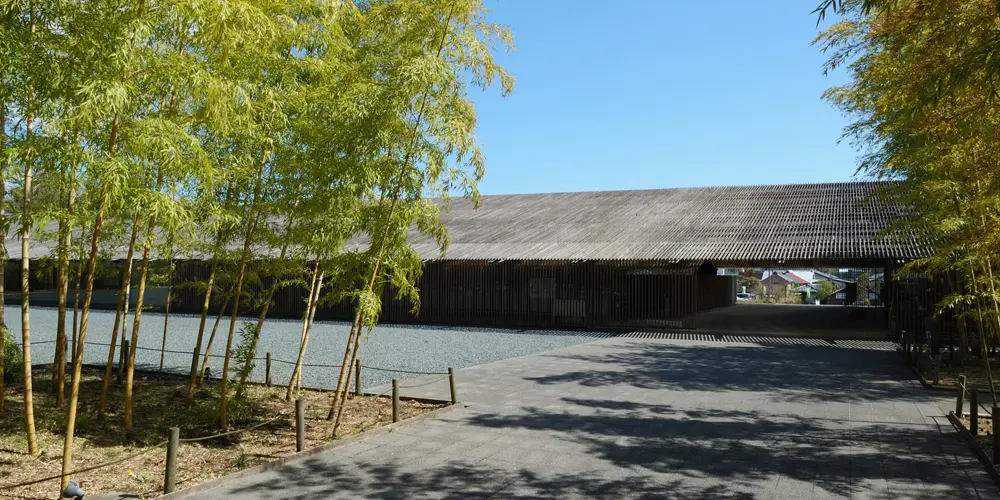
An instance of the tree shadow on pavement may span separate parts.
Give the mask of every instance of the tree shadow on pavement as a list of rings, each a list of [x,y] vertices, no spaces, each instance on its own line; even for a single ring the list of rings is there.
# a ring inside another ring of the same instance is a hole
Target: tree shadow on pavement
[[[769,414],[755,411],[690,410],[663,405],[563,398],[564,403],[600,409],[596,414],[582,415],[574,407],[560,413],[531,408],[514,415],[478,414],[469,424],[494,429],[523,429],[547,435],[556,430],[562,439],[581,445],[586,455],[602,459],[615,466],[651,476],[681,475],[684,483],[721,486],[735,494],[774,491],[777,476],[800,481],[798,488],[810,487],[787,497],[812,496],[812,488],[824,490],[826,494],[847,496],[869,490],[881,481],[889,478],[891,498],[964,498],[965,472],[954,466],[955,455],[968,452],[954,435],[943,434],[937,426],[854,422],[847,420]],[[906,485],[917,485],[912,491]]]
[[[951,466],[962,443],[928,426],[863,425],[837,420],[777,417],[752,411],[692,411],[666,406],[596,400],[566,400],[567,404],[600,407],[601,414],[553,413],[531,408],[514,415],[477,414],[441,428],[451,432],[473,429],[498,437],[522,432],[522,448],[504,450],[485,441],[479,449],[494,449],[496,453],[451,455],[439,451],[451,443],[443,433],[432,438],[442,447],[403,451],[398,447],[363,449],[359,452],[316,457],[276,469],[270,474],[228,487],[219,497],[249,495],[255,498],[660,498],[710,499],[719,498],[809,498],[822,494],[847,497],[861,493],[882,493],[888,498],[911,498],[920,500],[978,498],[962,471]],[[538,451],[552,445],[554,439],[576,452]]]
[[[561,498],[572,499],[599,498],[680,498],[696,500],[707,500],[721,498],[754,498],[750,496],[736,496],[724,485],[690,485],[681,480],[659,481],[647,477],[624,474],[616,478],[597,472],[578,472],[544,473],[526,468],[500,467],[490,464],[458,461],[426,468],[415,468],[412,463],[393,461],[378,465],[360,465],[328,464],[318,459],[311,459],[280,469],[282,480],[264,482],[251,479],[244,484],[227,490],[223,496],[246,497],[265,499],[308,499],[323,498],[410,499],[433,498],[462,499],[493,498],[516,499]]]
[[[779,393],[785,402],[840,402],[885,401],[927,395],[915,384],[899,383],[913,378],[900,361],[896,352],[805,346],[756,346],[726,345],[688,346],[671,343],[636,340],[611,344],[589,344],[587,354],[554,353],[543,356],[572,361],[578,369],[525,377],[529,381],[544,385],[572,383],[586,387],[627,386],[643,389],[690,391]]]
[[[646,340],[589,344],[585,350],[554,352],[497,367],[478,376],[512,383],[499,389],[528,396],[502,405],[481,404],[252,477],[205,497],[249,495],[258,498],[681,498],[685,499],[750,498],[880,497],[925,500],[997,497],[996,487],[984,475],[970,473],[969,451],[942,419],[936,426],[912,405],[929,399],[892,352],[810,347],[767,347],[731,345],[688,346]]]

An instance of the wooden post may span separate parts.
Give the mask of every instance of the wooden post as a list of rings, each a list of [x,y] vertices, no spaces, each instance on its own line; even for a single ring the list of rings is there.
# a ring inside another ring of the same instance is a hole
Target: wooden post
[[[355,367],[355,395],[361,395],[362,388],[361,377],[361,359],[357,357]]]
[[[978,435],[978,414],[979,404],[978,391],[974,386],[970,393],[970,432],[974,435]]]
[[[992,439],[992,448],[993,454],[992,459],[994,464],[1000,464],[1000,407],[994,405],[992,408],[992,426],[993,430]]]
[[[272,385],[271,369],[272,365],[272,357],[271,352],[266,352],[265,376],[265,383],[267,387],[271,387]]]
[[[393,378],[392,383],[392,423],[398,422],[398,416],[399,418],[398,409],[399,393],[398,380]]]
[[[449,367],[448,370],[450,388],[451,402],[452,406],[457,403],[457,397],[455,385],[455,381],[454,372],[453,368]]]
[[[965,375],[960,375],[958,383],[958,393],[957,397],[955,414],[959,417],[963,416],[964,404],[964,398],[966,386],[966,379]]]
[[[303,398],[299,397],[295,402],[296,420],[296,451],[301,452],[305,446],[305,437],[304,435],[305,431],[304,418],[305,410]]]
[[[163,490],[165,494],[175,491],[176,481],[177,456],[179,444],[179,427],[170,427],[165,470],[164,486]]]

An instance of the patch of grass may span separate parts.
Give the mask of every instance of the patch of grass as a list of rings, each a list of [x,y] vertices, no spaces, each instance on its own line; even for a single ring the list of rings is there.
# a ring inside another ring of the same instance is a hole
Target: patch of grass
[[[122,420],[124,385],[113,384],[104,420],[96,418],[103,370],[85,368],[81,384],[74,452],[74,470],[121,458],[165,441],[171,426],[181,427],[181,439],[217,434],[217,382],[198,389],[191,409],[185,409],[186,377],[135,373],[134,442],[126,444]],[[230,431],[247,428],[279,417],[276,421],[230,438],[181,444],[178,455],[178,489],[264,463],[295,452],[294,403],[283,400],[284,388],[251,385],[246,388],[245,412],[230,418]],[[11,386],[6,389],[7,408],[0,420],[0,486],[58,474],[60,470],[67,409],[55,405],[54,388],[45,369],[36,369],[34,380],[34,409],[40,457],[28,457],[23,418],[23,387]],[[118,491],[149,497],[161,494],[166,450],[162,447],[116,465],[73,476],[91,494]],[[351,397],[338,433],[342,437],[391,423],[391,401],[386,397]],[[332,441],[332,422],[325,419],[332,394],[324,391],[303,391],[307,409],[307,448]],[[0,497],[49,499],[56,497],[58,480],[1,492]],[[436,405],[401,401],[401,417],[405,419],[441,406]]]

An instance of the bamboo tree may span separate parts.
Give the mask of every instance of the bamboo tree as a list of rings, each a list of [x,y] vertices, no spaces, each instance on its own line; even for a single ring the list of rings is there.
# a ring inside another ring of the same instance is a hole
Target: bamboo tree
[[[250,255],[251,247],[258,222],[258,209],[266,166],[271,154],[271,150],[265,147],[260,158],[259,165],[251,194],[247,213],[249,222],[244,235],[244,239],[239,263],[236,269],[235,286],[233,293],[233,303],[220,383],[218,416],[222,432],[228,432],[228,404],[227,393],[232,343],[236,325],[247,265]]]
[[[407,175],[419,135],[419,129],[430,92],[428,88],[422,94],[419,107],[413,127],[411,143],[407,150],[395,184],[391,189],[390,202],[384,221],[384,229],[379,240],[373,240],[371,244],[375,255],[370,265],[371,269],[370,275],[366,278],[367,284],[361,296],[350,332],[334,396],[333,408],[337,409],[333,430],[335,435],[341,419],[346,400],[347,388],[350,382],[351,372],[350,368],[355,362],[360,344],[360,326],[366,322],[366,315],[374,314],[374,306],[377,302],[374,290],[381,268],[383,254],[402,186],[403,178]],[[456,3],[453,2],[447,14],[435,57],[439,59],[447,39]]]
[[[208,356],[219,322],[228,302],[224,302],[220,310],[211,334],[205,353],[205,360],[199,373],[198,366],[198,360],[201,354],[203,338],[219,265],[220,256],[223,250],[225,231],[221,224],[215,235],[214,244],[211,249],[212,257],[202,306],[198,332],[192,354],[189,382],[186,397],[186,404],[189,408],[193,402],[194,392],[204,378],[204,374],[207,363]],[[231,202],[235,189],[234,184],[230,183],[226,191],[224,204],[227,208]]]
[[[319,303],[319,296],[324,284],[324,273],[320,272],[316,286],[316,290],[309,313],[304,334],[300,340],[303,355],[305,348],[308,344],[309,337],[313,326],[316,313]],[[301,394],[302,386],[303,360],[298,360],[298,372],[295,378],[296,390]]]
[[[1000,334],[1000,324],[989,320],[994,314],[1000,318],[1000,305],[988,305],[996,300],[993,265],[1000,236],[996,229],[1000,220],[1000,137],[995,132],[1000,126],[1000,102],[996,98],[996,77],[1000,68],[1000,40],[995,35],[1000,13],[991,2],[952,0],[929,2],[864,1],[839,3],[837,9],[843,19],[820,33],[815,42],[829,54],[826,70],[844,67],[850,78],[847,84],[829,89],[825,95],[832,104],[856,118],[843,134],[863,151],[859,170],[869,175],[898,181],[899,206],[906,207],[906,220],[893,229],[893,236],[904,238],[927,234],[935,247],[934,254],[907,264],[906,269],[930,273],[956,273],[955,290],[938,305],[938,309],[955,308],[961,336],[975,323],[980,335],[979,347],[990,383],[992,400],[997,401],[986,336]],[[829,0],[820,8],[834,6]]]
[[[205,350],[197,381],[198,387],[204,379],[206,374],[208,360],[211,354],[211,350],[215,337],[216,333],[230,301],[232,295],[226,295],[221,305],[209,337]]]
[[[79,314],[80,298],[80,284],[82,281],[82,272],[85,253],[85,248],[86,236],[84,232],[86,225],[81,225],[80,239],[80,248],[79,246],[76,262],[76,268],[74,280],[74,300],[73,321],[71,333],[73,340],[73,344],[76,345],[78,340]]]
[[[203,304],[198,331],[195,344],[192,355],[192,360],[186,398],[186,404],[189,408],[193,401],[194,391],[196,387],[198,378],[196,374],[198,366],[198,360],[200,355],[207,317],[213,290],[218,263],[217,258],[213,258],[210,267]],[[220,311],[219,317],[221,318],[221,310],[224,310],[224,304]],[[213,327],[212,337],[214,340],[214,334],[215,330]]]
[[[39,454],[34,420],[30,342],[29,282],[30,274],[30,228],[32,223],[30,217],[30,208],[33,153],[33,134],[34,90],[30,76],[27,83],[27,93],[25,113],[25,130],[27,146],[29,150],[28,157],[24,164],[21,216],[19,221],[21,237],[21,314],[22,328],[22,356],[24,383],[25,421],[29,455],[35,456]],[[29,4],[28,8],[29,26],[29,33],[33,37],[35,30],[35,16],[33,7]]]
[[[79,395],[79,389],[86,336],[95,278],[96,262],[98,257],[101,234],[108,202],[111,180],[106,175],[100,183],[95,212],[95,219],[92,232],[90,250],[87,265],[87,275],[80,321],[79,336],[74,357],[70,402],[65,436],[60,491],[64,490],[69,480],[68,474],[72,466],[73,439],[75,434],[76,414]],[[106,157],[112,162],[115,158],[122,117],[121,109],[114,110],[107,142]],[[143,16],[145,8],[145,0],[137,0],[134,22],[139,22]],[[119,80],[125,84],[131,72],[127,65]],[[134,48],[136,41],[135,33],[132,29],[129,39],[128,45]]]
[[[8,168],[7,161],[7,123],[6,106],[7,94],[5,86],[6,71],[0,73],[0,85],[6,91],[0,97],[0,344],[5,342],[8,331],[4,318],[5,306],[5,272],[8,259],[8,253],[5,245],[7,228],[7,223],[5,215],[7,191],[6,184]],[[0,416],[4,415],[5,401],[4,369],[5,359],[4,348],[0,346]],[[9,14],[4,14],[4,20],[6,25]]]
[[[139,222],[139,211],[137,210],[131,225],[131,233],[128,244],[126,258],[122,269],[114,323],[112,328],[110,344],[102,384],[102,390],[98,408],[98,418],[103,419],[106,409],[114,360],[116,351],[119,326],[121,325],[124,331],[123,317],[127,319],[128,307],[130,300],[130,286],[132,279],[132,266]]]
[[[168,239],[168,246],[169,250],[167,262],[168,267],[167,286],[167,293],[165,306],[163,332],[162,338],[159,371],[162,375],[163,370],[165,349],[167,336],[171,297],[172,291],[174,267],[173,256],[173,233]]]
[[[280,276],[276,276],[272,284],[266,293],[263,302],[247,353],[237,386],[236,399],[242,398],[246,383],[246,380],[250,373],[256,351],[257,344],[272,301],[275,293],[281,284]],[[299,179],[290,213],[288,215],[277,263],[284,263],[294,227],[296,212],[304,180]]]
[[[357,358],[363,329],[374,328],[381,310],[380,295],[387,280],[401,296],[407,296],[418,308],[420,295],[415,285],[421,269],[421,257],[407,241],[408,230],[413,226],[435,239],[443,253],[447,245],[447,236],[440,222],[440,207],[423,197],[434,193],[448,200],[452,186],[460,186],[475,204],[479,200],[476,188],[486,163],[472,135],[476,125],[472,106],[465,96],[467,85],[487,88],[498,79],[504,96],[512,90],[513,80],[492,58],[493,41],[510,48],[513,39],[505,28],[483,21],[483,4],[473,0],[404,4],[362,4],[361,26],[349,28],[352,46],[358,50],[362,67],[366,67],[366,57],[371,55],[369,33],[378,32],[379,47],[392,47],[377,54],[378,81],[396,90],[393,97],[382,103],[384,129],[392,132],[379,137],[376,155],[363,161],[378,174],[369,194],[361,205],[360,231],[370,236],[370,243],[363,255],[362,287],[351,292],[356,308],[330,410],[336,409],[334,433],[339,425],[351,376],[349,368]],[[421,67],[421,79],[409,78],[414,67]]]
[[[308,342],[309,328],[319,293],[319,282],[321,281],[319,269],[319,262],[317,259],[314,264],[309,288],[307,296],[306,308],[303,315],[302,327],[300,337],[300,345],[294,368],[287,387],[285,397],[286,401],[290,401],[292,396],[293,389],[300,375],[305,352]]]
[[[67,167],[65,191],[66,207],[66,215],[59,220],[59,260],[57,272],[57,334],[54,382],[57,386],[57,404],[62,405],[64,397],[65,383],[66,352],[66,331],[67,299],[69,288],[70,258],[72,251],[72,228],[75,206],[76,184],[76,167],[71,161]],[[74,345],[76,341],[75,335],[73,335]]]
[[[994,380],[992,376],[991,365],[987,349],[986,340],[986,330],[984,325],[980,291],[975,268],[970,263],[969,270],[975,303],[981,343],[981,350],[989,385],[993,406],[997,406],[997,398]]]
[[[134,366],[140,328],[150,260],[150,253],[156,225],[156,215],[150,217],[145,241],[143,245],[143,253],[139,271],[137,301],[133,313],[133,322],[131,336],[131,342],[129,350],[126,354],[127,358],[126,365],[124,415],[124,424],[127,441],[131,441],[133,430],[133,413],[132,409],[133,397]],[[162,180],[162,174],[157,184]]]

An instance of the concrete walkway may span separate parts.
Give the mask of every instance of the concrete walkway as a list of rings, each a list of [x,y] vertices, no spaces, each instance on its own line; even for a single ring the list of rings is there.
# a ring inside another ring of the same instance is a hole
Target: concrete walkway
[[[195,495],[204,499],[225,498],[563,498],[802,499],[818,498],[952,499],[1000,498],[996,487],[942,415],[935,399],[910,378],[894,352],[811,346],[765,346],[738,343],[624,338],[620,337],[465,369],[458,372],[461,408],[409,426]],[[405,396],[421,392],[447,396],[447,385],[439,383],[402,391]]]

